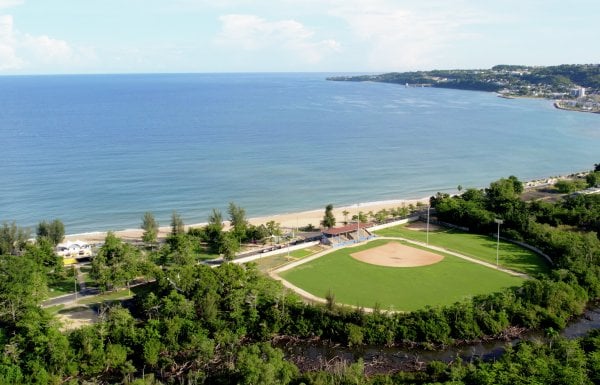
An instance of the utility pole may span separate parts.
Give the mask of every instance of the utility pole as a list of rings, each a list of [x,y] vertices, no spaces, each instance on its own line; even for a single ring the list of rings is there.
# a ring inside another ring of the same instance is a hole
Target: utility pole
[[[503,224],[503,220],[501,219],[496,219],[493,221],[498,224],[497,237],[497,246],[496,261],[497,269],[499,266],[499,239],[500,229],[500,225]]]
[[[426,237],[426,243],[428,247],[429,241],[429,232],[430,214],[430,205],[431,207],[430,203],[428,206],[427,213],[427,220]]]
[[[74,282],[75,300],[76,302],[78,297],[77,282],[77,269],[75,263],[73,266]]]

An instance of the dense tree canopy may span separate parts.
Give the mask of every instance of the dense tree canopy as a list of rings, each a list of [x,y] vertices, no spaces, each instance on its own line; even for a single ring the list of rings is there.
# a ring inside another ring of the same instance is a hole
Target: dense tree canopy
[[[63,241],[65,234],[65,228],[63,223],[58,218],[50,222],[43,221],[38,224],[36,233],[38,241],[43,238],[47,239],[55,246]]]
[[[17,255],[23,251],[27,242],[30,233],[28,229],[20,227],[14,222],[10,224],[4,222],[0,228],[0,255],[5,254]]]

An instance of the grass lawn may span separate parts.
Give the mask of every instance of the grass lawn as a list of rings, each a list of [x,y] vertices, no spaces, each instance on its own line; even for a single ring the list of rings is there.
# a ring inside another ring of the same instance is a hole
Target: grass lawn
[[[262,257],[249,263],[256,263],[258,270],[262,272],[266,272],[271,269],[285,264],[292,261],[293,259],[287,257],[287,254],[280,254],[266,257]]]
[[[48,294],[50,298],[52,298],[66,294],[74,293],[75,285],[73,276],[68,278],[61,280],[48,284]]]
[[[316,251],[311,248],[307,248],[305,249],[301,249],[290,252],[290,256],[296,259],[301,259],[307,257],[316,253],[317,252],[321,251],[321,249],[317,249]]]
[[[284,253],[266,257],[261,257],[251,262],[256,263],[259,271],[265,272],[271,269],[276,267],[281,266],[289,262],[307,257],[316,253],[323,250],[317,247],[315,248],[310,248],[295,250],[290,252],[290,258],[288,258],[287,252]]]
[[[64,308],[66,306],[63,304],[58,304],[60,305],[49,306],[51,307],[46,307],[45,310],[51,314],[56,314]]]
[[[200,252],[202,253],[197,253],[195,254],[195,258],[200,261],[207,260],[211,260],[219,257],[221,255],[207,252]]]
[[[445,248],[452,251],[494,264],[496,264],[496,257],[497,239],[490,236],[469,233],[454,229],[444,229],[436,231],[429,231],[429,244]],[[549,273],[550,267],[545,259],[532,251],[523,248],[512,243],[500,240],[499,253],[499,262],[500,266],[516,271],[525,273],[531,275],[538,273]],[[408,229],[405,224],[377,231],[375,235],[395,237],[401,237],[422,242],[426,242],[427,235],[425,231],[417,231]]]
[[[368,307],[373,307],[377,304],[383,309],[411,311],[427,306],[448,305],[475,295],[495,292],[507,287],[520,286],[524,280],[447,254],[442,254],[445,258],[437,264],[427,266],[406,268],[376,266],[355,260],[349,254],[395,241],[383,240],[376,240],[365,245],[337,250],[320,258],[280,274],[283,278],[317,296],[325,298],[329,290],[333,292],[338,303]]]
[[[133,288],[130,293],[128,289],[120,289],[120,290],[85,298],[80,299],[77,303],[82,304],[92,304],[101,303],[109,301],[113,301],[132,298],[134,294]]]

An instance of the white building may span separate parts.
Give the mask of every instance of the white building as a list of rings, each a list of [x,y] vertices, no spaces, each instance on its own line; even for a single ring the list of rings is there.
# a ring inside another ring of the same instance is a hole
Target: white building
[[[74,258],[81,257],[87,257],[92,256],[92,247],[88,243],[81,241],[77,240],[73,242],[69,241],[61,243],[56,246],[56,251],[57,255],[64,257],[70,257]]]

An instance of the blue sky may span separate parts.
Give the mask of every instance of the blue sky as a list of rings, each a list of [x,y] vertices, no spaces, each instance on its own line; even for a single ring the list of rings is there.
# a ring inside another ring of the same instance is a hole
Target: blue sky
[[[0,0],[0,74],[99,73],[206,72],[376,72],[464,68],[488,68],[496,64],[551,65],[569,63],[600,63],[600,53],[597,44],[600,33],[600,0],[557,0],[443,0],[276,0]]]

